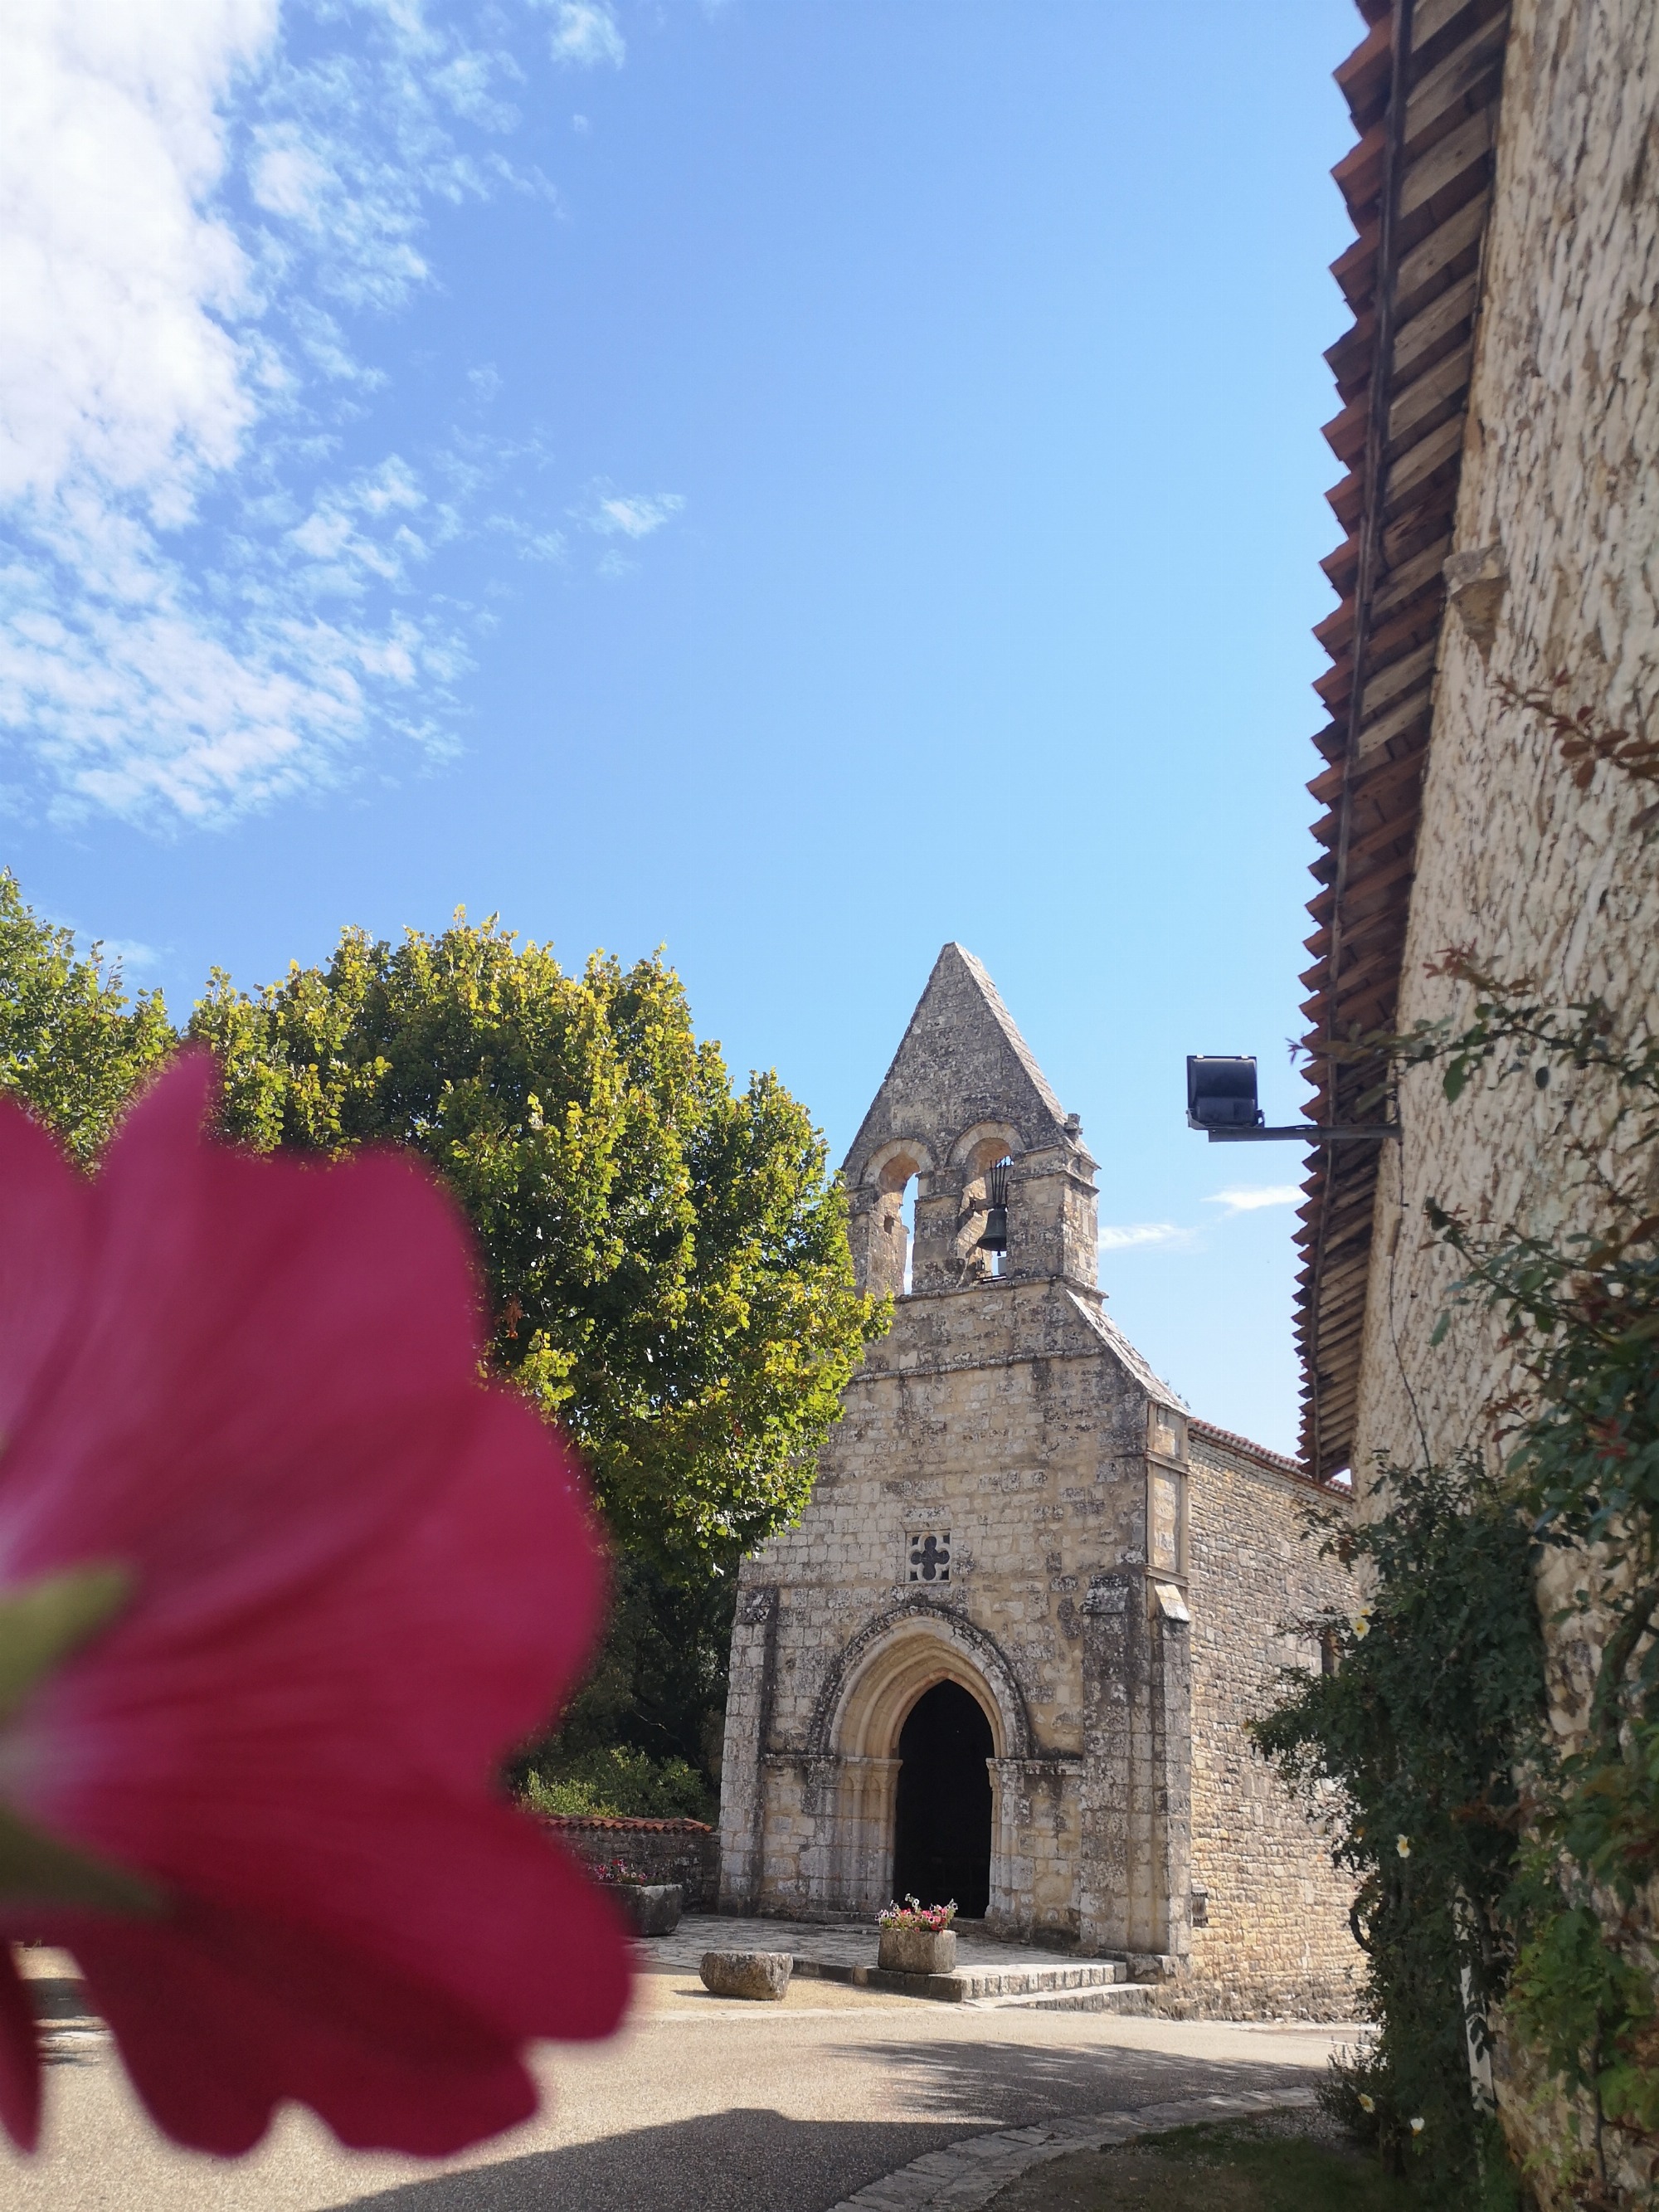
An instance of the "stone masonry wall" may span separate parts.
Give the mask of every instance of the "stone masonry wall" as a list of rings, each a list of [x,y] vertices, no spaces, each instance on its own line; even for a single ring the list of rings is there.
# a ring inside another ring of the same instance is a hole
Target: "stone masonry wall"
[[[1503,94],[1498,161],[1457,526],[1459,555],[1487,552],[1504,587],[1493,624],[1480,589],[1454,600],[1444,625],[1399,1016],[1401,1025],[1468,1011],[1470,994],[1424,973],[1443,947],[1468,944],[1500,974],[1530,976],[1558,1003],[1597,993],[1627,1009],[1653,1011],[1659,996],[1659,867],[1630,820],[1655,794],[1603,766],[1586,793],[1574,789],[1544,728],[1502,706],[1497,678],[1529,688],[1571,670],[1567,701],[1651,733],[1659,685],[1659,12],[1646,0],[1516,0]],[[1423,1230],[1423,1200],[1433,1195],[1474,1215],[1555,1232],[1583,1215],[1559,1172],[1565,1136],[1605,1126],[1608,1099],[1592,1085],[1478,1082],[1449,1106],[1431,1068],[1407,1076],[1401,1104],[1405,1140],[1384,1160],[1370,1285],[1358,1455],[1490,1447],[1484,1405],[1507,1370],[1492,1328],[1461,1316],[1442,1348],[1425,1347],[1456,1267]]]
[[[718,1896],[720,1856],[717,1835],[707,1824],[690,1820],[656,1820],[616,1817],[539,1815],[540,1825],[586,1868],[599,1875],[617,1860],[651,1883],[678,1883],[684,1891],[684,1909],[690,1911],[712,1911]]]
[[[1565,702],[1652,736],[1659,679],[1659,12],[1649,0],[1514,0],[1457,527],[1461,568],[1444,626],[1400,1009],[1401,1025],[1468,1011],[1468,994],[1424,972],[1444,946],[1469,944],[1500,974],[1530,977],[1554,1004],[1595,994],[1651,1020],[1659,1000],[1659,866],[1631,819],[1654,795],[1604,765],[1580,793],[1537,720],[1504,708],[1497,679],[1531,688],[1569,670]],[[1569,1139],[1603,1146],[1612,1100],[1593,1080],[1477,1082],[1451,1105],[1428,1069],[1407,1077],[1400,1104],[1405,1139],[1384,1164],[1370,1281],[1358,1456],[1498,1449],[1486,1405],[1509,1374],[1492,1324],[1460,1313],[1440,1348],[1428,1345],[1456,1267],[1423,1226],[1429,1196],[1474,1217],[1555,1237],[1587,1221],[1589,1207],[1561,1164]],[[1553,1721],[1565,1742],[1582,1726],[1596,1654],[1593,1637],[1551,1628]],[[1499,2069],[1504,2124],[1527,2148],[1537,2127]],[[1547,1621],[1564,1596],[1573,1563],[1560,1554],[1542,1602]],[[1606,1147],[1602,1167],[1630,1165]]]
[[[743,1566],[723,1771],[722,1831],[729,1858],[761,1825],[750,1773],[766,1798],[758,1901],[776,1912],[820,1909],[840,1880],[818,1849],[835,1811],[821,1795],[814,1719],[853,1639],[872,1622],[918,1606],[986,1633],[1007,1662],[1030,1731],[1025,1745],[1004,1744],[1001,1776],[1021,1932],[1078,1933],[1079,1775],[1083,1748],[1083,1607],[1091,1571],[1146,1553],[1146,1396],[1115,1363],[1088,1313],[1062,1284],[1007,1283],[902,1302],[889,1338],[872,1348],[825,1451],[813,1500],[802,1522]],[[950,1532],[950,1581],[923,1586],[908,1581],[908,1538],[924,1528]],[[842,1906],[870,1902],[841,1893]]]
[[[1286,1632],[1289,1624],[1351,1603],[1347,1574],[1302,1535],[1301,1510],[1317,1494],[1291,1468],[1195,1421],[1190,1427],[1191,1633],[1193,1641],[1192,1881],[1207,1891],[1207,1923],[1193,1929],[1190,1992],[1170,1990],[1165,2007],[1233,2017],[1293,2014],[1330,2019],[1356,2017],[1363,1958],[1347,1925],[1350,1887],[1333,1869],[1324,1841],[1245,1735],[1245,1723],[1272,1701],[1280,1666],[1319,1667],[1319,1645]]]

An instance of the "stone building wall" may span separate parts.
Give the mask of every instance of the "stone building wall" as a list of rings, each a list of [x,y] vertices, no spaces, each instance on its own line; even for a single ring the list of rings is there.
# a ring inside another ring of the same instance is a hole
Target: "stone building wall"
[[[1193,1617],[1192,1884],[1205,1892],[1205,1921],[1192,1929],[1191,1968],[1197,2009],[1238,2018],[1286,2014],[1351,2020],[1356,2016],[1363,1960],[1347,1923],[1351,1885],[1333,1868],[1324,1840],[1252,1746],[1244,1727],[1274,1699],[1280,1668],[1321,1666],[1319,1643],[1293,1633],[1296,1624],[1352,1606],[1348,1574],[1303,1533],[1309,1504],[1346,1508],[1302,1477],[1293,1464],[1195,1420],[1190,1426],[1190,1603]]]
[[[1603,765],[1584,793],[1574,788],[1544,726],[1503,705],[1499,679],[1528,689],[1569,671],[1562,702],[1652,736],[1659,696],[1659,13],[1648,0],[1514,0],[1468,432],[1400,1002],[1399,1025],[1468,1012],[1470,994],[1425,972],[1443,947],[1468,945],[1501,975],[1528,977],[1555,1005],[1596,994],[1650,1021],[1659,1003],[1659,866],[1632,819],[1656,794]],[[1431,1196],[1473,1217],[1555,1237],[1588,1222],[1595,1207],[1562,1167],[1569,1142],[1581,1139],[1609,1173],[1635,1166],[1659,1206],[1659,1175],[1608,1142],[1613,1099],[1595,1079],[1477,1081],[1448,1104],[1433,1069],[1408,1075],[1400,1101],[1404,1138],[1385,1162],[1375,1219],[1356,1458],[1499,1450],[1488,1406],[1510,1375],[1492,1322],[1459,1312],[1440,1347],[1428,1342],[1457,1268],[1423,1225]],[[1564,1745],[1581,1730],[1597,1656],[1595,1633],[1552,1622],[1575,1578],[1571,1554],[1556,1554],[1540,1601],[1551,1650],[1553,1722]],[[1505,2124],[1524,2151],[1540,2148],[1562,2117],[1505,2076],[1500,2056],[1499,2092]]]
[[[989,1929],[1127,1960],[1177,2010],[1346,2012],[1352,1947],[1333,1948],[1317,1844],[1291,1806],[1267,1807],[1268,1776],[1253,1770],[1242,1724],[1280,1652],[1279,1624],[1316,1593],[1305,1554],[1295,1553],[1286,1464],[1214,1432],[1201,1475],[1193,1474],[1187,1413],[1110,1322],[1097,1283],[1094,1164],[976,961],[947,945],[846,1165],[860,1280],[896,1290],[892,1325],[848,1385],[802,1522],[742,1565],[722,1765],[721,1905],[730,1911],[869,1920],[892,1893],[900,1854],[901,1729],[930,1690],[948,1680],[977,1705],[989,1730],[988,1778],[973,1745],[953,1771],[990,1809]],[[1212,1870],[1219,1930],[1194,1950],[1189,1910],[1194,1855]],[[983,1242],[994,1167],[1006,1174],[1006,1243],[993,1265]],[[916,1231],[908,1292],[902,1194],[915,1177]],[[1194,1480],[1205,1484],[1203,1536],[1188,1528]],[[1203,1794],[1194,1795],[1194,1755],[1206,1761]]]
[[[1468,1011],[1470,994],[1424,972],[1444,947],[1470,945],[1500,974],[1530,976],[1558,1003],[1597,993],[1631,1010],[1659,1002],[1659,867],[1630,821],[1655,795],[1603,766],[1587,792],[1576,791],[1538,720],[1504,708],[1497,680],[1531,688],[1568,668],[1567,701],[1650,733],[1659,689],[1659,12],[1646,0],[1516,0],[1503,94],[1498,168],[1459,509],[1453,603],[1444,623],[1399,1015],[1400,1026]],[[1358,1465],[1375,1453],[1491,1448],[1485,1406],[1506,1371],[1493,1328],[1461,1316],[1441,1348],[1425,1348],[1456,1267],[1423,1228],[1423,1200],[1432,1195],[1479,1217],[1557,1231],[1582,1212],[1559,1174],[1565,1136],[1606,1127],[1609,1099],[1593,1085],[1477,1082],[1451,1105],[1431,1068],[1407,1075],[1401,1103],[1405,1139],[1384,1159],[1369,1290]]]
[[[1077,1877],[1088,1806],[1084,1775],[1090,1583],[1125,1559],[1143,1571],[1147,1553],[1149,1383],[1167,1399],[1090,1297],[1060,1281],[978,1285],[901,1302],[890,1335],[870,1350],[824,1453],[812,1502],[801,1523],[743,1565],[721,1796],[728,1892],[772,1911],[869,1912],[890,1887],[884,1771],[871,1771],[869,1810],[847,1814],[842,1741],[831,1741],[830,1713],[868,1653],[918,1625],[993,1694],[999,1882],[993,1917],[1012,1932],[1076,1941],[1085,1930]],[[908,1564],[914,1540],[931,1533],[949,1540],[949,1581],[917,1583]],[[1184,1474],[1174,1458],[1159,1471],[1175,1494],[1164,1540],[1175,1570]],[[893,1765],[886,1739],[855,1753],[876,1770]]]

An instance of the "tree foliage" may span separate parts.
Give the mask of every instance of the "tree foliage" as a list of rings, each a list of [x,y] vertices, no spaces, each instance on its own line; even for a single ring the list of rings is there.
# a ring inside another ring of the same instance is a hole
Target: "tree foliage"
[[[562,1422],[585,1455],[611,1531],[625,1551],[668,1578],[695,1582],[785,1525],[806,1502],[817,1446],[838,1413],[840,1391],[885,1312],[854,1288],[842,1193],[826,1176],[824,1146],[804,1110],[769,1073],[734,1091],[717,1044],[696,1040],[678,976],[654,957],[626,968],[601,953],[568,974],[547,949],[460,915],[441,934],[410,932],[396,946],[348,929],[326,967],[304,968],[250,995],[217,972],[190,1024],[224,1067],[223,1126],[241,1142],[335,1154],[362,1142],[409,1145],[430,1160],[475,1225],[491,1304],[491,1357]]]
[[[142,991],[129,1000],[118,964],[106,964],[96,943],[84,957],[77,953],[73,931],[47,924],[27,904],[14,874],[0,870],[0,1089],[20,1096],[83,1164],[94,1161],[131,1092],[170,1052],[176,1041],[161,993]]]
[[[1468,2035],[1478,2038],[1508,1985],[1517,1945],[1509,1911],[1516,1875],[1522,1809],[1522,1778],[1545,1752],[1545,1680],[1541,1627],[1531,1587],[1538,1538],[1506,1486],[1470,1458],[1452,1468],[1381,1466],[1359,1518],[1321,1509],[1308,1516],[1325,1550],[1351,1564],[1368,1599],[1364,1613],[1310,1622],[1338,1662],[1321,1675],[1285,1674],[1280,1703],[1252,1732],[1313,1813],[1334,1824],[1333,1859],[1357,1881],[1351,1922],[1369,1963],[1365,2003],[1377,2035],[1337,2093],[1342,2117],[1377,2140],[1389,2162],[1449,2203],[1477,2203],[1490,2130],[1470,2091]]]

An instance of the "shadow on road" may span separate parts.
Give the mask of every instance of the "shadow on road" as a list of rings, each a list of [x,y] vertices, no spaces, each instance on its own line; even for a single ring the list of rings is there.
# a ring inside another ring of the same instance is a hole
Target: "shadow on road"
[[[885,2040],[879,2045],[844,2045],[839,2055],[881,2063],[896,2074],[896,2088],[909,2106],[946,2114],[1006,2113],[988,2124],[1007,2126],[1064,2113],[1083,2113],[1206,2094],[1224,2094],[1317,2081],[1324,2071],[1264,2056],[1261,2061],[1231,2062],[1081,2041],[1073,2046],[1022,2042],[918,2040],[908,2043]]]
[[[340,2212],[821,2212],[847,2194],[962,2134],[961,2125],[802,2121],[766,2109],[737,2109],[503,2160],[497,2164],[439,2176],[341,2202]]]
[[[880,2043],[843,2045],[840,2052],[891,2074],[896,2098],[907,2106],[938,2113],[938,2119],[822,2121],[791,2118],[775,2111],[746,2106],[526,2154],[339,2201],[341,2212],[823,2212],[854,2191],[927,2152],[967,2136],[1052,2118],[1188,2097],[1307,2083],[1316,2071],[1280,2063],[1229,2063],[1092,2045],[1054,2048],[1018,2044]]]

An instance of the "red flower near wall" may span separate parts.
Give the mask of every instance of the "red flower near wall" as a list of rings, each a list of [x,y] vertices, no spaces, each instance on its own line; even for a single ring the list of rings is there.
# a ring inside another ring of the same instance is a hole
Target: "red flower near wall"
[[[527,2117],[537,2097],[520,2051],[531,2039],[597,2037],[614,2027],[627,1996],[625,1942],[609,1905],[495,1784],[499,1758],[544,1720],[574,1681],[599,1620],[603,1576],[572,1459],[523,1401],[479,1379],[480,1304],[465,1234],[446,1198],[410,1163],[369,1154],[328,1169],[244,1155],[203,1137],[211,1063],[186,1055],[130,1114],[95,1180],[82,1178],[15,1106],[0,1102],[0,1938],[36,1937],[71,1948],[151,2114],[178,2141],[224,2154],[248,2148],[284,2098],[310,2105],[348,2144],[442,2154]],[[40,2105],[34,2031],[24,1987],[0,1948],[0,2114],[20,2142],[33,2141]]]

